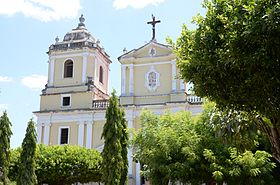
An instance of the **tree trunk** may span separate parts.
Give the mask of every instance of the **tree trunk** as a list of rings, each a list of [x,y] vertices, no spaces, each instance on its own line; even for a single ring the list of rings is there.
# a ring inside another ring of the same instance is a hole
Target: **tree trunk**
[[[270,120],[271,124],[272,125],[270,125],[263,120],[260,121],[262,122],[261,126],[264,131],[268,136],[269,140],[271,144],[272,154],[273,158],[275,158],[280,164],[280,119],[276,118],[271,118]]]
[[[277,127],[271,127],[270,129],[269,138],[272,148],[272,154],[275,159],[280,163],[280,128],[279,126]]]

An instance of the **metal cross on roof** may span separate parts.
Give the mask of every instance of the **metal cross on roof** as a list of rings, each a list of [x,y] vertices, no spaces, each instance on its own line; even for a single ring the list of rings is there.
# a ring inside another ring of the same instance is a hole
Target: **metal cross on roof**
[[[151,24],[152,25],[152,29],[153,33],[152,40],[155,40],[155,26],[156,24],[161,22],[162,21],[158,20],[156,22],[155,17],[152,13],[152,21],[147,22],[147,24]]]

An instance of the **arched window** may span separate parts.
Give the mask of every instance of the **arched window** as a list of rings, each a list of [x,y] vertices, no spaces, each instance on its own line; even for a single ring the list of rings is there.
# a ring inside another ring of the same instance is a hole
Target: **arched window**
[[[69,78],[73,77],[73,61],[71,60],[67,60],[64,64],[64,78]]]
[[[103,73],[103,68],[104,67],[100,66],[99,71],[99,82],[102,83],[103,83],[103,75],[104,71]]]

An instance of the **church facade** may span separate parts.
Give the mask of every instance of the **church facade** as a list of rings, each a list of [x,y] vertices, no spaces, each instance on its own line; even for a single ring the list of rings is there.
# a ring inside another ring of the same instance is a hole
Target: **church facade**
[[[35,112],[37,119],[37,131],[38,143],[42,143],[46,145],[62,145],[66,144],[77,145],[102,151],[103,147],[103,142],[101,136],[105,122],[105,117],[106,107],[108,106],[109,92],[108,82],[109,78],[109,66],[112,62],[100,43],[86,28],[84,23],[85,19],[81,15],[78,27],[73,29],[65,35],[62,41],[57,38],[55,43],[50,46],[48,53],[49,57],[48,66],[48,82],[42,92],[40,102],[40,110]],[[141,113],[145,108],[159,115],[167,111],[175,112],[185,110],[191,111],[194,115],[202,111],[201,98],[186,94],[187,87],[183,80],[178,79],[178,70],[176,66],[176,57],[172,52],[172,47],[157,42],[155,38],[155,24],[157,23],[153,16],[153,21],[149,22],[153,27],[153,35],[152,40],[143,46],[125,53],[118,58],[121,65],[121,86],[120,105],[124,108],[127,121],[129,128],[140,129],[140,117]],[[140,176],[140,163],[135,163],[132,159],[132,149],[129,149],[128,155],[129,163],[129,183],[138,185],[142,184]]]

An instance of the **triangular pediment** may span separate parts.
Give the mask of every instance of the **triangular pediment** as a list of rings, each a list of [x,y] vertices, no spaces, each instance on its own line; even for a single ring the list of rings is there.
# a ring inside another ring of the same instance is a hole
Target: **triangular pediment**
[[[136,49],[134,49],[124,54],[118,58],[120,60],[118,61],[124,60],[130,58],[135,58],[135,59],[139,58],[156,57],[168,56],[172,54],[172,49],[170,46],[158,43],[154,41],[152,41]]]

